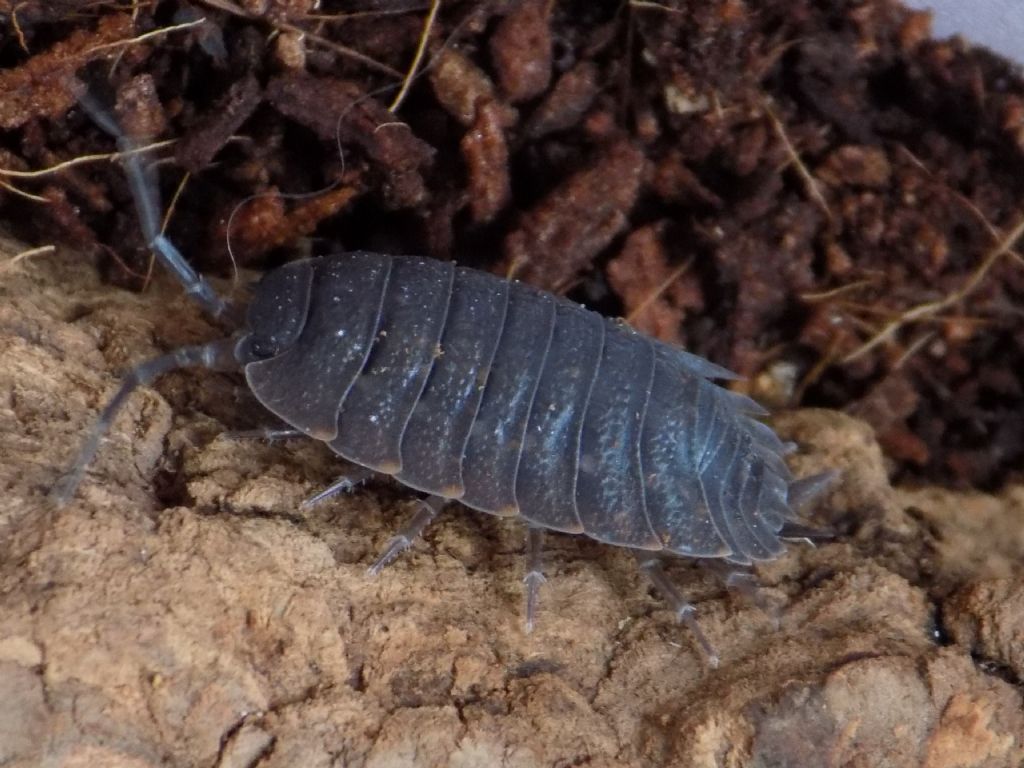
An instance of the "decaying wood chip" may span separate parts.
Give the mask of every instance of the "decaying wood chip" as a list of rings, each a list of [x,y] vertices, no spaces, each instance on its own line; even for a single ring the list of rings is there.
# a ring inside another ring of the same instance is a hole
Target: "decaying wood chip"
[[[41,117],[57,117],[67,111],[76,101],[74,72],[86,62],[116,55],[117,49],[106,45],[128,37],[133,29],[130,14],[111,14],[101,18],[94,30],[81,29],[15,68],[0,72],[0,128],[9,129],[18,128],[33,119]]]
[[[323,140],[332,142],[338,140],[359,146],[376,167],[384,172],[385,203],[397,208],[414,206],[422,202],[426,192],[421,173],[433,160],[434,150],[430,145],[416,137],[408,126],[398,121],[389,110],[354,83],[333,77],[319,77],[301,73],[291,73],[271,79],[266,88],[266,98],[278,111],[311,129]]]
[[[312,197],[304,199],[288,210],[281,196],[273,194],[260,195],[238,208],[233,218],[231,232],[224,231],[220,236],[226,238],[230,235],[232,247],[243,260],[265,253],[274,248],[286,245],[313,233],[320,221],[335,215],[346,208],[358,193],[358,189],[343,185]]]
[[[490,220],[507,204],[511,194],[508,167],[509,154],[501,121],[501,108],[493,102],[485,102],[478,105],[476,121],[460,142],[460,147],[468,168],[470,193],[468,199],[474,221],[482,223]]]
[[[541,94],[547,88],[551,78],[552,62],[552,42],[550,22],[550,10],[552,3],[547,0],[526,0],[517,5],[513,11],[503,18],[490,41],[491,54],[503,93],[513,102],[525,101]]]
[[[525,134],[531,138],[538,138],[549,133],[568,129],[576,125],[591,106],[599,90],[599,70],[593,62],[583,61],[562,75],[541,104],[531,115],[526,125]]]
[[[686,270],[687,261],[680,265],[669,262],[664,243],[666,225],[665,221],[637,228],[627,237],[620,253],[608,263],[606,271],[610,285],[623,302],[623,314],[634,328],[667,342],[683,345],[682,322],[689,309],[702,309],[704,303],[699,283],[694,275]]]
[[[476,107],[479,102],[495,103],[499,101],[496,88],[488,75],[456,48],[447,47],[437,55],[429,75],[435,96],[444,109],[458,122],[467,127],[473,124],[476,118]],[[501,115],[503,125],[512,125],[517,117],[516,109],[503,105]]]
[[[191,130],[178,144],[176,150],[176,158],[188,171],[197,172],[207,166],[216,154],[228,140],[248,118],[260,103],[262,97],[260,85],[254,76],[249,74],[234,82],[212,110],[206,112],[202,123]]]
[[[139,139],[148,139],[161,135],[167,127],[166,116],[156,91],[156,87],[153,77],[147,73],[134,77],[118,89],[115,111],[119,123],[126,135]]]
[[[610,146],[589,166],[572,175],[523,216],[518,227],[509,234],[504,243],[505,256],[498,269],[502,272],[522,279],[546,290],[564,291],[589,267],[593,260],[627,225],[627,217],[637,198],[645,163],[643,153],[629,142],[624,140]]]

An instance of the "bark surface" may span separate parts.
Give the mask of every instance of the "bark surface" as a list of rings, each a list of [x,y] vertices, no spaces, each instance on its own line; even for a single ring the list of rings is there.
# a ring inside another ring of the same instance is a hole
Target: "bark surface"
[[[159,281],[141,296],[102,284],[87,259],[61,252],[5,266],[0,289],[0,609],[0,765],[217,766],[845,766],[1018,766],[1024,757],[1021,561],[1024,556],[1024,486],[1009,486],[999,497],[931,488],[892,488],[873,432],[862,423],[832,411],[805,411],[779,416],[776,427],[803,447],[790,461],[799,476],[837,466],[844,478],[811,519],[840,533],[814,549],[800,545],[757,572],[762,588],[756,601],[724,589],[722,575],[682,559],[671,561],[669,575],[696,602],[702,627],[723,658],[719,669],[707,668],[695,643],[640,577],[629,553],[575,537],[548,535],[541,612],[533,634],[522,631],[523,527],[452,505],[409,552],[374,580],[365,569],[411,511],[409,492],[382,481],[306,510],[299,503],[347,470],[322,445],[299,441],[276,444],[225,440],[221,431],[269,424],[236,376],[199,371],[175,373],[132,397],[72,503],[58,509],[46,497],[126,366],[176,346],[218,336],[174,285]],[[21,247],[7,242],[3,264]]]

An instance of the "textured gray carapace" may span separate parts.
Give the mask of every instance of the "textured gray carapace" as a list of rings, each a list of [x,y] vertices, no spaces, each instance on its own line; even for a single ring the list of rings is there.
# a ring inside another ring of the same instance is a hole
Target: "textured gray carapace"
[[[393,476],[405,485],[496,515],[519,516],[540,527],[585,535],[613,545],[746,562],[777,557],[784,549],[778,535],[793,514],[787,504],[791,477],[782,458],[784,445],[768,427],[750,417],[764,412],[751,400],[714,385],[708,377],[731,375],[709,362],[663,344],[572,303],[520,283],[438,261],[358,252],[291,263],[267,275],[257,288],[236,355],[255,397],[279,418],[357,464]]]

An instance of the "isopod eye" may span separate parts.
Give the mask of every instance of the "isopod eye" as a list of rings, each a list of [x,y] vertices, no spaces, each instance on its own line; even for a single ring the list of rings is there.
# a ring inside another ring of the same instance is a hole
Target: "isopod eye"
[[[283,266],[266,274],[257,285],[247,312],[248,333],[243,339],[239,349],[244,349],[244,362],[273,357],[289,347],[299,336],[305,324],[309,308],[313,269],[310,260],[301,260]]]

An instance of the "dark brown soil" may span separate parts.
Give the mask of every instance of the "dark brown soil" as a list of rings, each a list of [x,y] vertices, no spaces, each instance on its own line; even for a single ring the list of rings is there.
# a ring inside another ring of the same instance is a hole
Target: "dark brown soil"
[[[168,231],[195,263],[208,272],[228,271],[227,231],[238,264],[262,269],[305,249],[357,248],[421,253],[509,273],[573,296],[747,375],[754,394],[774,406],[821,405],[845,409],[872,424],[900,476],[993,489],[1024,467],[1024,264],[1009,236],[1024,214],[1024,82],[1005,62],[955,43],[929,41],[927,17],[888,2],[676,0],[669,5],[645,2],[446,2],[427,30],[422,2],[367,3],[363,12],[300,0],[139,5],[135,17],[92,3],[0,2],[9,33],[0,42],[0,168],[34,170],[113,146],[75,106],[74,77],[116,97],[120,119],[138,139],[177,139],[162,173],[166,200],[180,188]],[[109,278],[139,290],[151,271],[119,168],[94,163],[34,179],[4,178],[48,202],[32,202],[0,187],[4,216],[35,242],[65,241],[103,253]],[[424,57],[398,109],[389,112],[424,34]],[[203,24],[130,44],[131,37],[202,17]]]

